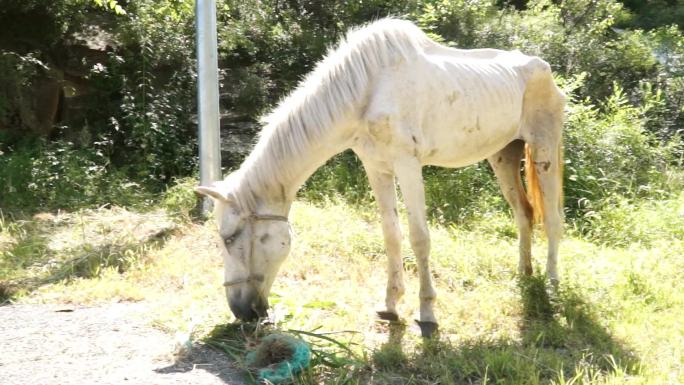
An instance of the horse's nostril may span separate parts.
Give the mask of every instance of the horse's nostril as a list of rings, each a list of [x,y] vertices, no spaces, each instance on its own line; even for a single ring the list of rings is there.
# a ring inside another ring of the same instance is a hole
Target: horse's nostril
[[[235,287],[228,291],[227,293],[229,305],[232,312],[237,318],[243,321],[254,321],[261,317],[267,317],[268,301],[257,293],[252,287]]]
[[[260,297],[259,297],[253,305],[253,310],[257,313],[259,317],[267,317],[268,315],[268,301]]]
[[[249,303],[238,303],[235,301],[230,301],[229,305],[232,312],[237,318],[243,321],[253,321],[258,319],[259,315],[253,308]]]

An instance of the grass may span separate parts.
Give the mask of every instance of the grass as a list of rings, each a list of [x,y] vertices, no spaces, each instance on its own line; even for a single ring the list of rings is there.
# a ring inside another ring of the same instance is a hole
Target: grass
[[[404,242],[407,292],[398,310],[404,321],[395,324],[376,320],[374,311],[384,302],[385,262],[378,216],[374,210],[330,202],[318,205],[296,202],[290,214],[296,234],[293,249],[274,286],[270,300],[274,327],[258,330],[233,324],[221,286],[223,267],[214,244],[214,226],[210,223],[193,223],[184,215],[128,212],[122,209],[83,210],[70,214],[46,215],[19,221],[5,218],[0,227],[1,283],[13,282],[19,288],[5,295],[18,302],[60,302],[92,304],[114,301],[144,301],[150,305],[149,321],[164,331],[186,333],[240,357],[257,336],[280,330],[292,332],[313,343],[315,365],[296,379],[297,384],[621,384],[674,384],[684,382],[684,285],[680,279],[684,266],[684,241],[676,236],[682,229],[668,230],[668,223],[656,221],[658,210],[667,210],[667,218],[679,218],[671,210],[683,207],[684,196],[659,204],[646,203],[629,212],[630,220],[639,221],[639,212],[649,220],[648,242],[639,242],[639,233],[624,233],[631,242],[590,242],[572,234],[561,245],[562,283],[558,291],[548,290],[541,275],[523,279],[516,276],[517,248],[513,223],[505,214],[488,214],[466,228],[432,226],[432,260],[438,293],[436,313],[440,323],[439,337],[425,342],[413,320],[418,303],[415,263],[408,244]],[[536,272],[544,264],[545,240],[537,239],[534,248]],[[140,226],[150,226],[147,234],[163,234],[140,238]],[[88,268],[76,268],[84,259]]]
[[[131,268],[136,261],[138,255],[146,253],[150,248],[159,243],[177,226],[161,212],[135,213],[119,208],[83,209],[75,213],[40,213],[29,219],[11,221],[3,217],[0,223],[0,249],[3,257],[0,262],[0,301],[15,295],[14,291],[31,291],[47,284],[79,278],[91,278],[100,276],[110,269],[122,273]]]

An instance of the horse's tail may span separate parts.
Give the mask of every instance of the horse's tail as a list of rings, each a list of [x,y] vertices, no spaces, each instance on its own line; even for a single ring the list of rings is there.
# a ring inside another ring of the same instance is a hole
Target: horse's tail
[[[539,183],[539,179],[535,165],[534,155],[530,145],[525,143],[525,175],[527,182],[527,196],[533,211],[533,219],[534,223],[543,223],[544,214],[545,210],[542,190]],[[563,156],[562,141],[559,141],[557,150],[558,162],[558,176],[560,185],[559,192],[559,199],[561,208],[563,204],[563,167],[564,163]]]

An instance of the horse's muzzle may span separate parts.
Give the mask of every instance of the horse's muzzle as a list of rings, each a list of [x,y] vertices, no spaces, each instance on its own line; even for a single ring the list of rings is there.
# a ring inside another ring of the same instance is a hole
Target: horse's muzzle
[[[230,309],[237,318],[243,321],[254,321],[260,318],[267,317],[268,301],[257,293],[258,292],[251,286],[246,287],[233,287],[228,290],[227,295]]]

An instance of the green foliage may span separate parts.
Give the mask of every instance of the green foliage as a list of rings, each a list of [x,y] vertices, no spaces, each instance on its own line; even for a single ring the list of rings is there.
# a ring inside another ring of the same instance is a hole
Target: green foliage
[[[494,1],[483,1],[475,2],[463,0],[454,1],[443,0],[439,1],[420,1],[420,8],[412,15],[423,29],[430,32],[432,36],[450,45],[466,48],[475,47],[484,41],[497,42],[502,38],[493,27],[493,22],[503,13],[496,5]]]
[[[148,197],[145,188],[127,178],[123,172],[112,168],[106,155],[107,147],[102,143],[94,148],[88,149],[79,148],[68,142],[49,142],[38,140],[11,147],[1,148],[0,167],[0,206],[6,211],[22,211],[35,212],[43,210],[72,209],[112,204],[117,205],[142,205]]]
[[[626,247],[635,243],[650,245],[659,240],[672,240],[684,238],[684,196],[681,195],[677,198],[656,201],[652,200],[643,200],[638,203],[634,203],[626,198],[621,196],[608,197],[603,203],[600,211],[588,211],[586,220],[578,223],[580,230],[592,239],[614,245]]]
[[[505,203],[500,194],[496,179],[488,164],[483,162],[472,166],[460,169],[446,169],[434,167],[426,167],[423,172],[425,183],[426,200],[429,215],[434,219],[444,223],[453,223],[466,224],[470,220],[480,218],[492,209],[506,209]]]
[[[299,194],[302,198],[320,203],[335,197],[342,197],[346,200],[359,204],[369,204],[372,198],[372,193],[361,163],[354,153],[350,151],[347,151],[334,157],[312,175],[307,181]]]
[[[32,51],[39,52],[44,55],[57,46],[64,35],[75,30],[84,20],[84,12],[93,8],[89,0],[87,6],[84,0],[66,0],[46,2],[39,0],[27,0],[23,1],[15,1],[3,2],[0,12],[0,24],[4,25],[0,36],[0,48],[11,50],[19,54],[25,54]]]
[[[635,107],[629,103],[621,87],[616,85],[613,93],[599,109],[587,101],[580,103],[570,103],[565,133],[565,148],[566,158],[565,187],[566,205],[570,218],[580,219],[578,223],[582,226],[582,219],[589,219],[602,210],[613,206],[609,203],[617,197],[631,200],[650,197],[662,197],[679,190],[683,184],[677,157],[681,152],[681,141],[676,137],[668,141],[659,140],[652,132],[646,130],[650,110],[659,103],[657,95],[648,95],[643,106]],[[649,88],[648,84],[644,84],[645,89]]]
[[[113,150],[111,159],[117,166],[130,167],[138,179],[163,185],[171,181],[172,176],[190,175],[197,168],[196,153],[196,130],[193,120],[195,109],[195,95],[193,10],[190,1],[138,1],[126,7],[131,16],[117,26],[122,47],[91,77],[96,85],[105,91],[100,100],[93,100],[108,113],[102,115],[98,123],[97,133],[102,140],[111,141]]]
[[[178,180],[164,192],[160,204],[167,212],[171,216],[182,221],[187,221],[191,219],[197,214],[198,204],[198,197],[193,188],[197,185],[197,178],[193,177],[187,177]]]
[[[124,15],[127,13],[126,12],[123,8],[118,2],[117,0],[92,0],[99,6],[104,8],[108,8],[113,11],[118,15]]]
[[[315,64],[325,53],[327,48],[337,42],[349,28],[384,16],[405,14],[416,8],[413,1],[377,0],[358,2],[327,2],[304,0],[282,2],[273,0],[261,1],[242,1],[226,0],[218,3],[219,54],[221,61],[225,105],[234,113],[256,118],[296,86],[297,82],[312,69]]]
[[[672,0],[620,0],[624,5],[634,13],[627,19],[623,22],[625,26],[637,27],[647,29],[652,29],[664,25],[677,24],[680,28],[684,26],[684,5],[680,1]]]
[[[115,39],[116,49],[108,49],[106,60],[91,64],[86,57],[82,64],[91,66],[85,79],[88,83],[88,98],[84,103],[82,117],[70,121],[58,136],[75,143],[77,147],[88,147],[104,142],[109,143],[108,160],[113,166],[124,170],[142,184],[153,186],[158,190],[174,176],[190,175],[196,168],[196,134],[193,119],[195,112],[194,35],[193,1],[138,1],[127,4],[125,12],[119,2],[112,0],[63,0],[54,3],[45,11],[40,4],[31,1],[5,9],[0,17],[14,34],[0,36],[0,79],[20,79],[7,84],[17,87],[31,82],[32,73],[21,72],[21,68],[46,72],[50,68],[61,68],[68,61],[74,33],[89,29],[94,25]],[[33,37],[32,32],[12,27],[25,17],[36,18],[44,13],[46,18],[42,23],[37,20],[23,25],[39,25],[46,30]],[[12,100],[22,97],[20,93],[0,92],[0,119]],[[72,138],[82,132],[86,133],[75,142]],[[0,120],[3,123],[12,121],[10,116]],[[26,45],[14,44],[18,41],[28,41]],[[105,8],[119,15],[113,17]],[[61,80],[60,75],[49,75]]]
[[[423,28],[435,34],[445,42],[463,48],[490,47],[506,49],[518,49],[525,53],[540,56],[549,62],[555,70],[565,75],[587,72],[588,76],[581,92],[582,98],[589,96],[600,100],[609,94],[614,80],[630,88],[637,87],[640,80],[654,79],[657,74],[656,61],[643,39],[640,31],[628,32],[620,34],[613,30],[614,23],[625,18],[627,14],[619,3],[612,1],[573,0],[556,3],[546,0],[529,1],[527,10],[518,11],[511,8],[501,8],[491,1],[475,2],[425,1],[420,11],[413,15]]]
[[[680,6],[661,1],[640,2],[607,0],[515,1],[378,0],[355,2],[220,0],[217,5],[222,112],[246,119],[256,119],[290,91],[340,37],[351,27],[391,14],[415,21],[435,39],[460,48],[489,47],[519,50],[549,60],[570,100],[565,131],[566,165],[566,215],[575,229],[596,239],[622,245],[620,233],[607,230],[639,200],[652,200],[670,197],[682,188],[682,160],[684,156],[680,129],[684,120],[684,38],[676,25]],[[0,36],[0,118],[0,122],[11,122],[12,99],[58,58],[70,35],[92,21],[112,35],[118,44],[108,52],[107,59],[91,67],[87,78],[94,91],[86,104],[84,117],[53,135],[54,143],[37,142],[42,152],[17,143],[20,138],[3,136],[2,208],[68,208],[108,202],[144,200],[152,193],[164,192],[163,203],[182,218],[190,214],[192,197],[186,177],[196,174],[194,1],[176,0],[123,2],[115,0],[59,0],[45,6],[37,0],[10,3],[0,11],[0,24],[9,26]],[[430,218],[465,225],[472,219],[491,220],[490,212],[507,209],[491,171],[485,163],[458,170],[426,168],[424,173]],[[338,198],[366,205],[373,199],[361,163],[349,151],[332,159],[308,181],[299,196],[319,202]],[[510,225],[494,231],[510,235]],[[29,15],[40,23],[25,23]],[[181,177],[179,186],[166,187]]]

